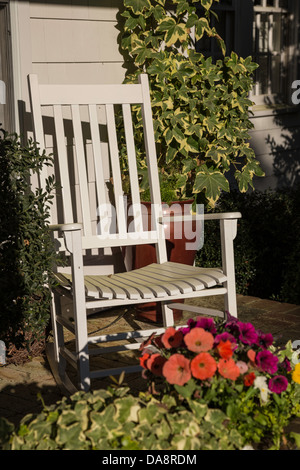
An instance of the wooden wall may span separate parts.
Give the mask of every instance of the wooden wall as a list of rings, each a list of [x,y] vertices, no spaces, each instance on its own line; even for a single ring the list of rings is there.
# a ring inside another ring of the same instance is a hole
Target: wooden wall
[[[119,51],[118,40],[119,32],[117,28],[119,14],[123,4],[122,0],[101,1],[97,0],[88,0],[40,1],[30,0],[30,19],[32,62],[32,71],[38,74],[41,82],[48,83],[122,83],[124,76],[125,70],[122,66],[124,59]]]

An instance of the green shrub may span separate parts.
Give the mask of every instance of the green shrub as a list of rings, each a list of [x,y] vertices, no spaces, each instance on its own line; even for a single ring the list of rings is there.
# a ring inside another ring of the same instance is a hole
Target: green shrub
[[[273,299],[280,301],[300,304],[300,243],[299,239],[300,223],[300,188],[273,191],[269,190],[264,192],[254,191],[250,193],[243,194],[236,192],[222,195],[215,211],[241,211],[242,217],[238,223],[238,230],[235,242],[235,255],[237,290],[241,294]],[[218,247],[219,239],[218,226],[213,222],[206,222],[205,227],[205,243],[203,249],[197,253],[197,263],[206,266],[220,265],[221,257]]]
[[[52,197],[51,193],[54,187],[54,177],[50,176],[47,180],[45,190],[38,188],[34,189],[30,183],[30,177],[40,171],[43,165],[52,165],[52,159],[39,151],[38,147],[33,142],[29,142],[27,147],[22,145],[17,135],[9,135],[1,129],[0,142],[0,282],[1,287],[0,306],[0,339],[4,341],[8,350],[25,349],[31,350],[33,344],[43,340],[45,335],[45,329],[49,321],[50,294],[48,286],[52,282],[49,276],[54,258],[54,253],[48,228],[49,208]]]
[[[236,450],[242,447],[243,440],[240,434],[233,429],[224,434],[227,418],[224,413],[216,409],[210,409],[204,404],[195,404],[190,410],[184,407],[172,397],[165,396],[161,402],[150,395],[142,394],[138,397],[132,396],[125,387],[111,388],[88,393],[78,392],[69,399],[65,398],[56,404],[51,406],[35,417],[28,415],[23,419],[18,428],[12,432],[9,423],[5,420],[0,421],[0,442],[2,449],[13,450],[193,450]]]

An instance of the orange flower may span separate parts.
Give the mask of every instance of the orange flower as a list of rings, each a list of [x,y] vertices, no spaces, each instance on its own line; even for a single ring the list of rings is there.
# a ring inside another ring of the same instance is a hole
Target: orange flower
[[[236,380],[237,378],[240,374],[240,370],[232,358],[228,359],[229,360],[222,359],[219,361],[218,366],[219,373],[225,378],[231,379],[232,380]]]
[[[173,354],[165,363],[162,369],[163,375],[170,384],[183,385],[189,381],[191,377],[190,365],[190,361],[181,354]]]
[[[148,368],[147,366],[147,362],[150,356],[150,354],[146,353],[144,353],[140,358],[140,365],[144,368]]]
[[[213,376],[217,369],[217,365],[215,360],[209,353],[205,352],[201,352],[201,353],[194,357],[191,362],[191,370],[193,377],[203,380],[207,379]]]
[[[176,348],[180,346],[182,342],[183,334],[181,331],[177,331],[174,327],[169,327],[162,336],[161,340],[163,344],[167,349]]]
[[[217,349],[219,353],[221,358],[225,359],[229,359],[233,354],[232,343],[228,340],[225,341],[225,342],[221,340],[219,344],[217,345]]]
[[[250,349],[247,353],[247,355],[249,359],[252,364],[255,364],[255,360],[256,354],[254,350]]]
[[[157,353],[154,354],[153,353],[147,361],[147,367],[154,375],[161,376],[162,374],[162,370],[163,366],[166,361],[166,359],[159,354]]]
[[[213,347],[214,339],[213,335],[211,333],[206,331],[202,328],[195,327],[190,330],[184,337],[184,341],[186,345],[189,350],[198,353],[208,351]]]

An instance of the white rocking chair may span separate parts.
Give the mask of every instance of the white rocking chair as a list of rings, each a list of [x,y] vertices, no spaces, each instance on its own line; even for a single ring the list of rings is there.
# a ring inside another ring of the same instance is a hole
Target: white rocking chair
[[[159,180],[148,79],[147,75],[141,74],[138,84],[106,85],[40,85],[36,75],[29,75],[29,84],[34,130],[34,138],[42,150],[55,149],[56,163],[55,172],[61,186],[61,194],[57,195],[51,222],[57,249],[66,252],[72,261],[69,273],[57,270],[60,286],[53,294],[52,310],[53,344],[53,356],[52,363],[54,375],[71,393],[75,390],[66,373],[66,361],[77,368],[79,376],[79,388],[86,391],[90,389],[91,379],[140,370],[140,365],[100,370],[90,371],[90,354],[100,354],[139,348],[138,338],[145,338],[154,332],[161,333],[162,329],[155,328],[109,335],[89,336],[87,325],[88,313],[113,307],[141,304],[152,301],[161,303],[163,315],[163,328],[174,325],[173,308],[218,316],[223,312],[176,303],[175,300],[217,295],[225,295],[224,309],[237,317],[233,241],[236,235],[237,223],[240,213],[207,214],[199,218],[220,220],[222,259],[222,269],[207,269],[168,262],[162,216]],[[137,221],[134,231],[128,232],[123,196],[122,180],[114,112],[116,104],[122,106],[131,186],[131,198],[135,208],[140,206],[140,198],[131,112],[131,104],[141,105],[142,109],[146,151],[152,204],[154,209],[153,225],[150,231],[145,230],[141,224],[140,211],[136,210]],[[149,243],[156,245],[157,262],[147,267],[122,273],[108,273],[100,266],[97,274],[86,275],[84,269],[84,258],[95,253],[96,263],[102,258],[98,251]],[[116,205],[116,230],[107,229],[109,220],[101,208],[110,207],[111,199],[107,186],[112,180]],[[65,297],[73,299],[73,322],[62,313],[60,298]],[[72,352],[65,346],[64,328],[75,334],[76,352]],[[119,346],[95,348],[89,346],[110,341],[123,341]],[[40,184],[45,184],[47,168],[40,176]],[[107,135],[103,137],[103,128],[107,127]],[[124,339],[132,342],[124,346]]]

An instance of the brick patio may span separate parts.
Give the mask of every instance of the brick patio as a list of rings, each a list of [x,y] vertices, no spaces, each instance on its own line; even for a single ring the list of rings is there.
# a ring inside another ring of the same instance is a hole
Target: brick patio
[[[16,424],[28,413],[36,413],[42,410],[43,406],[38,397],[40,393],[46,405],[50,405],[61,399],[62,395],[52,375],[45,357],[36,357],[30,362],[21,366],[11,365],[0,368],[0,414]],[[272,333],[277,344],[284,345],[289,340],[300,340],[300,306],[238,295],[238,313],[240,321],[251,322],[256,327],[263,331]],[[120,312],[114,311],[105,316],[96,314],[91,323],[91,332],[101,328],[104,324],[113,320]],[[125,380],[133,393],[144,389],[145,385],[140,373],[126,376]],[[137,322],[133,311],[128,311],[120,321],[123,327],[127,325],[129,329],[134,324],[138,324],[142,327],[147,328],[147,323]],[[223,306],[222,297],[214,297],[201,299],[201,304],[205,307],[217,308],[222,310]],[[134,361],[133,352],[130,352],[129,357],[111,356],[104,361],[113,365],[117,361],[119,365],[124,360]],[[111,378],[94,381],[94,388],[104,388],[111,383]],[[184,323],[191,315],[185,311],[183,320],[179,323]],[[118,327],[118,323],[110,328],[109,332],[113,332]],[[297,425],[299,433],[299,419]]]

